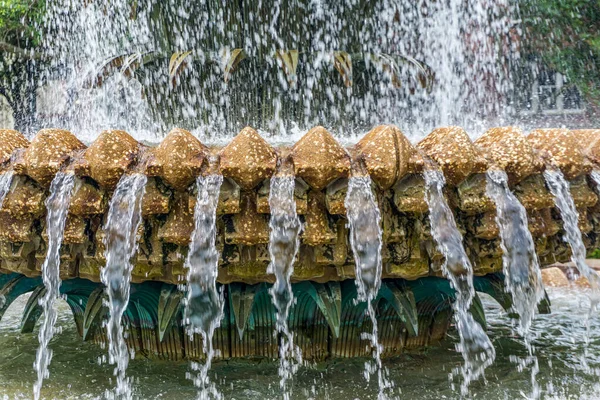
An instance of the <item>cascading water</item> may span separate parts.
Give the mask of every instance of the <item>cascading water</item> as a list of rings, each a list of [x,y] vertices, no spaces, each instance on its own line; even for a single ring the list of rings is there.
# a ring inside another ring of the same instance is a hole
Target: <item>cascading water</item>
[[[590,175],[595,184],[598,191],[600,191],[600,171],[596,170],[593,170]]]
[[[65,110],[53,116],[64,128],[80,132],[90,141],[98,130],[117,126],[130,132],[139,139],[154,139],[157,128],[175,124],[207,135],[221,139],[242,123],[276,133],[279,139],[315,124],[327,124],[347,132],[386,121],[405,126],[416,137],[441,124],[461,124],[468,129],[480,125],[481,120],[502,115],[511,84],[503,63],[510,64],[510,57],[518,57],[517,48],[506,50],[511,44],[508,33],[514,23],[512,1],[501,0],[490,3],[457,0],[401,2],[383,1],[368,4],[362,1],[328,2],[301,0],[298,4],[273,0],[258,2],[199,2],[143,0],[138,1],[80,2],[52,0],[40,30],[45,33],[44,45],[50,64],[46,74],[64,94]],[[295,61],[286,61],[283,50],[297,52]]]
[[[13,171],[8,171],[1,174],[0,175],[0,208],[2,207],[4,200],[10,189],[10,188],[12,181],[13,175],[14,175]]]
[[[60,276],[60,253],[72,190],[74,186],[75,179],[73,174],[59,172],[52,181],[50,188],[50,194],[45,203],[47,209],[46,224],[48,239],[47,254],[42,267],[42,277],[46,292],[40,300],[40,304],[43,310],[43,321],[39,331],[39,344],[34,365],[37,373],[37,379],[34,385],[34,399],[39,399],[43,381],[49,374],[48,368],[52,358],[52,352],[48,347],[50,341],[54,335],[57,318],[55,303],[60,296],[61,281]]]
[[[99,131],[118,127],[138,136],[151,138],[156,128],[140,80],[136,79],[134,72],[143,62],[143,58],[153,47],[149,42],[153,35],[148,24],[151,0],[139,1],[135,5],[125,0],[107,2],[73,2],[69,0],[53,0],[48,2],[44,25],[47,32],[44,42],[49,63],[46,73],[49,80],[58,83],[54,94],[58,97],[57,108],[64,100],[63,110],[55,115],[45,117],[44,125],[55,125],[79,134],[80,139],[93,141]]]
[[[442,268],[444,275],[449,279],[456,294],[456,298],[453,304],[455,320],[460,339],[457,350],[461,352],[465,362],[461,370],[463,381],[461,385],[461,391],[463,395],[467,395],[469,384],[483,375],[485,369],[493,363],[495,358],[495,350],[485,331],[474,319],[469,310],[475,294],[473,283],[473,269],[462,242],[462,235],[458,229],[452,212],[448,205],[443,192],[445,184],[445,179],[441,171],[433,170],[425,170],[423,174],[426,188],[426,200],[429,207],[429,214],[432,236],[439,250],[445,258]]]
[[[414,26],[413,32],[409,32],[402,39],[404,47],[418,49],[415,58],[425,60],[434,72],[436,82],[432,85],[430,93],[416,92],[417,97],[431,107],[415,107],[410,110],[418,130],[421,134],[441,125],[459,125],[469,130],[480,130],[486,118],[502,117],[505,113],[502,107],[502,100],[511,90],[511,81],[498,61],[498,52],[502,52],[509,57],[518,57],[518,51],[502,51],[510,44],[505,36],[513,23],[512,15],[517,3],[504,0],[489,2],[454,0],[439,1],[419,0],[415,5],[419,10],[418,14],[409,14],[409,20]]]
[[[519,365],[519,369],[523,369],[528,365],[532,365],[531,378],[533,389],[532,398],[539,398],[540,390],[537,383],[536,376],[539,370],[537,357],[535,356],[530,333],[530,328],[536,313],[537,306],[544,296],[544,290],[541,273],[533,239],[528,227],[527,211],[508,187],[508,178],[505,172],[500,170],[494,170],[487,173],[487,195],[496,203],[496,222],[499,228],[503,255],[503,267],[506,289],[512,298],[512,307],[519,316],[516,332],[522,336],[529,353],[528,357],[522,360],[514,359]]]
[[[295,182],[294,176],[275,176],[271,178],[270,186],[269,203],[271,216],[269,224],[270,230],[269,252],[271,261],[268,268],[268,273],[274,274],[276,279],[275,283],[269,291],[274,305],[277,311],[276,320],[276,330],[279,346],[279,366],[280,386],[283,392],[283,399],[288,400],[291,395],[291,389],[288,384],[302,362],[301,350],[294,343],[294,337],[288,326],[288,318],[290,310],[294,302],[294,297],[290,280],[294,269],[294,262],[299,246],[299,237],[302,227],[300,220],[296,212],[296,204],[294,196]]]
[[[381,285],[382,265],[381,255],[382,245],[381,217],[379,209],[371,189],[371,179],[367,176],[356,176],[349,179],[347,192],[345,200],[346,213],[348,221],[350,243],[355,262],[357,297],[357,302],[367,302],[367,313],[372,323],[372,333],[363,333],[363,338],[369,340],[372,348],[374,362],[365,362],[365,378],[368,382],[372,374],[377,372],[379,390],[378,399],[388,399],[386,392],[393,388],[393,384],[388,378],[388,371],[382,366],[381,355],[384,347],[379,343],[376,315],[373,303],[377,296]]]
[[[591,287],[590,300],[590,308],[585,322],[586,328],[586,334],[584,340],[586,344],[582,362],[586,370],[592,369],[588,366],[588,358],[587,351],[590,338],[590,318],[595,315],[600,298],[600,275],[585,263],[586,255],[586,249],[584,245],[578,223],[579,217],[573,198],[570,192],[570,186],[561,171],[557,168],[548,166],[544,172],[544,177],[550,191],[554,197],[555,204],[559,211],[563,222],[563,228],[565,232],[564,238],[568,243],[572,251],[571,259],[580,273],[587,279]],[[595,181],[598,174],[593,174],[592,177]]]
[[[219,327],[222,319],[224,302],[222,293],[218,292],[216,285],[217,281],[219,253],[215,246],[216,232],[216,213],[220,190],[224,178],[219,175],[210,175],[205,177],[199,176],[196,182],[198,190],[197,199],[194,212],[195,228],[193,232],[186,264],[188,269],[187,280],[187,292],[185,312],[185,320],[190,326],[190,334],[200,333],[203,341],[203,348],[206,358],[204,364],[192,362],[192,371],[199,371],[197,375],[191,378],[196,386],[200,389],[199,398],[204,400],[212,397],[216,399],[222,398],[215,385],[210,382],[208,375],[213,359],[216,354],[213,344],[214,331]]]
[[[117,386],[114,394],[116,398],[131,398],[132,394],[129,379],[125,376],[130,356],[124,336],[122,318],[129,301],[132,266],[130,260],[134,255],[137,249],[137,232],[142,220],[141,213],[141,206],[147,180],[146,176],[142,174],[122,175],[113,195],[104,227],[105,233],[104,237],[106,264],[101,273],[101,279],[106,288],[108,298],[109,318],[107,322],[107,336],[109,347],[109,363],[116,364],[115,373],[117,380]],[[106,397],[112,397],[109,392]]]
[[[586,255],[586,249],[584,245],[578,223],[579,217],[573,198],[570,192],[570,186],[561,171],[555,168],[548,167],[544,172],[544,177],[548,187],[554,198],[555,204],[559,211],[563,222],[563,227],[565,231],[565,239],[568,243],[572,252],[571,260],[579,271],[588,281],[592,289],[592,314],[600,300],[600,275],[585,263]]]
[[[524,335],[528,331],[535,316],[538,302],[544,297],[544,289],[539,265],[532,236],[528,228],[528,222],[526,210],[508,187],[508,178],[504,171],[496,170],[487,172],[487,195],[496,203],[496,222],[499,228],[503,255],[503,267],[506,287],[513,299],[513,307],[519,316],[518,327],[518,333]]]

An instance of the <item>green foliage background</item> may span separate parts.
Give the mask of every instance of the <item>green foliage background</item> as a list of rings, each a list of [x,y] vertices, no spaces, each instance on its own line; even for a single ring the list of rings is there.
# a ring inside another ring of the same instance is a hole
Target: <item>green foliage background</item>
[[[567,76],[568,80],[576,85],[590,104],[600,105],[600,0],[527,0],[518,2],[524,30],[522,53],[538,56],[551,68]]]
[[[39,0],[0,0],[0,41],[22,48],[37,47],[40,43],[40,32],[38,27],[42,26],[45,7],[46,2]]]

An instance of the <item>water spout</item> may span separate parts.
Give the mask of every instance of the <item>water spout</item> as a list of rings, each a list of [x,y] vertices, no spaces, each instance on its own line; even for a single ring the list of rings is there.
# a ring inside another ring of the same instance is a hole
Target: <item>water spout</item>
[[[190,334],[200,333],[203,341],[203,348],[206,358],[204,364],[192,362],[192,370],[200,372],[192,379],[196,387],[200,388],[199,399],[209,399],[211,395],[217,399],[223,398],[214,385],[210,383],[208,373],[212,365],[212,361],[216,354],[213,344],[214,332],[220,325],[223,314],[224,299],[223,294],[218,292],[216,284],[217,282],[219,253],[215,246],[216,232],[216,213],[221,185],[223,181],[223,177],[219,175],[210,175],[206,177],[199,176],[196,181],[198,191],[194,214],[195,227],[192,236],[186,264],[188,269],[187,280],[187,292],[185,314],[185,320],[190,326]]]
[[[535,250],[535,246],[531,233],[528,228],[528,222],[526,210],[509,188],[507,174],[499,169],[487,172],[487,195],[496,203],[496,222],[499,228],[503,255],[503,269],[505,277],[505,288],[512,298],[512,307],[519,316],[516,332],[523,337],[529,354],[527,358],[520,360],[513,356],[519,364],[519,368],[523,369],[528,365],[532,365],[531,378],[533,389],[532,398],[539,398],[540,390],[537,383],[536,376],[539,370],[537,357],[535,356],[530,333],[530,328],[536,313],[538,303],[544,298],[544,290],[539,263]]]
[[[372,348],[373,362],[365,362],[365,378],[368,382],[372,374],[377,372],[379,390],[378,399],[388,399],[386,392],[394,387],[388,376],[388,371],[382,365],[381,358],[383,347],[379,342],[378,335],[378,327],[373,303],[379,291],[381,285],[382,263],[381,257],[382,243],[381,218],[379,209],[371,189],[371,178],[367,176],[357,176],[349,178],[348,189],[345,200],[345,204],[350,232],[350,243],[355,261],[356,283],[358,296],[357,301],[367,303],[367,312],[372,324],[372,332],[363,334],[363,338],[369,340]]]
[[[53,180],[50,189],[50,195],[45,202],[47,210],[46,223],[47,227],[48,243],[47,255],[42,266],[42,278],[46,290],[44,296],[40,300],[40,305],[43,310],[43,321],[39,331],[39,344],[34,365],[37,373],[37,379],[34,385],[34,398],[39,400],[43,380],[49,376],[48,368],[52,358],[52,350],[48,346],[55,332],[55,326],[58,316],[54,305],[60,294],[61,279],[60,274],[60,253],[71,195],[75,179],[73,174],[59,172]]]
[[[269,225],[270,231],[269,252],[271,261],[268,268],[269,273],[275,274],[276,282],[269,291],[277,311],[276,322],[276,334],[279,340],[279,364],[280,387],[283,392],[283,399],[288,400],[291,395],[291,390],[288,385],[288,381],[293,377],[302,361],[302,352],[294,343],[294,337],[288,326],[288,318],[291,307],[295,301],[290,280],[294,269],[294,261],[299,248],[299,237],[302,227],[296,212],[296,204],[294,196],[295,180],[293,175],[272,176],[270,184],[269,204],[271,213]]]
[[[585,261],[586,257],[586,249],[582,239],[582,235],[578,225],[579,216],[572,196],[570,192],[570,186],[561,171],[555,168],[550,167],[544,171],[544,177],[550,191],[554,197],[556,205],[563,221],[563,225],[565,232],[565,239],[568,243],[572,252],[571,260],[579,271],[588,281],[592,289],[592,309],[594,311],[600,299],[600,277],[596,271],[589,267]]]
[[[457,345],[457,350],[461,352],[465,362],[461,370],[463,381],[461,385],[461,391],[463,395],[467,395],[469,384],[483,375],[485,369],[493,363],[495,358],[495,350],[485,331],[474,319],[469,310],[475,294],[473,283],[473,269],[462,242],[462,235],[458,229],[453,214],[448,205],[443,193],[445,179],[442,173],[436,170],[427,170],[423,172],[426,189],[426,200],[429,207],[432,236],[439,250],[445,258],[442,268],[443,273],[450,281],[456,293],[456,299],[453,305],[454,311],[454,316],[461,342]]]
[[[105,248],[106,264],[101,273],[101,279],[106,288],[108,296],[109,318],[107,324],[107,336],[109,347],[109,362],[116,365],[115,372],[117,383],[115,397],[128,399],[132,397],[130,381],[126,376],[130,355],[125,341],[122,323],[122,318],[129,301],[132,265],[130,261],[137,249],[137,232],[141,222],[141,205],[147,179],[144,174],[134,174],[132,175],[125,175],[121,178],[113,195],[104,227],[106,234],[104,240]],[[113,397],[108,392],[106,397]]]
[[[534,242],[531,233],[528,228],[528,222],[526,210],[509,188],[507,174],[503,171],[496,170],[487,172],[487,194],[496,203],[496,222],[499,228],[503,255],[503,267],[506,287],[513,299],[513,307],[519,316],[518,329],[519,334],[525,335],[529,329],[536,313],[538,303],[544,296],[544,290],[539,263],[535,250]]]

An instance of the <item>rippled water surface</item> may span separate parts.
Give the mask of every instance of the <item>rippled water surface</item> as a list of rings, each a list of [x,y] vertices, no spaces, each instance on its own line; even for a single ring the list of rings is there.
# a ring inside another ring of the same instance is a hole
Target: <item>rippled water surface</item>
[[[542,397],[550,399],[600,399],[600,318],[597,314],[591,322],[591,331],[586,368],[582,360],[585,332],[585,315],[589,308],[589,301],[582,289],[549,289],[553,314],[537,316],[532,328],[540,364],[539,383],[543,391]],[[105,390],[114,385],[112,373],[113,367],[99,361],[107,352],[95,345],[82,342],[78,336],[67,305],[60,301],[58,325],[63,331],[56,335],[51,344],[54,354],[50,378],[44,382],[42,397],[47,399],[82,398],[102,398]],[[454,391],[448,379],[449,372],[462,363],[462,358],[454,349],[456,331],[452,331],[441,347],[432,347],[422,352],[384,361],[394,382],[398,397],[405,399],[459,399],[458,382]],[[486,370],[487,383],[480,381],[471,385],[471,397],[483,399],[511,399],[526,398],[531,391],[528,372],[519,373],[510,359],[510,355],[525,356],[527,351],[519,340],[511,336],[508,317],[493,301],[484,299],[488,321],[488,330],[497,352],[496,363]],[[27,299],[23,296],[13,303],[0,323],[0,394],[6,399],[31,397],[35,374],[32,367],[38,343],[37,332],[22,335],[18,329],[22,311]],[[376,398],[378,390],[377,382],[366,383],[362,378],[364,359],[351,360],[336,360],[307,367],[301,367],[294,379],[292,398],[337,399],[343,400]],[[272,362],[233,361],[216,363],[210,373],[226,399],[275,399],[281,396],[277,371],[278,363]],[[146,399],[186,399],[196,397],[196,388],[184,376],[189,366],[187,362],[174,363],[140,358],[131,362],[127,373],[134,378],[134,396]]]

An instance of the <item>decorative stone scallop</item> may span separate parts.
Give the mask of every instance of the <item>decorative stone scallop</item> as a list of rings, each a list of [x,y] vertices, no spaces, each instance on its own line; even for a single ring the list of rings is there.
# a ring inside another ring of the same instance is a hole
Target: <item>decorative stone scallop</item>
[[[167,185],[177,190],[184,190],[192,184],[201,171],[202,165],[208,153],[208,148],[205,146],[189,132],[175,127],[166,137],[153,152],[154,157],[147,167],[147,174],[150,176],[160,176]]]
[[[85,149],[85,145],[67,130],[45,129],[39,132],[32,141],[26,151],[21,165],[15,166],[15,171],[20,174],[26,174],[45,187],[49,187],[50,183],[65,161],[72,156],[78,151]]]
[[[0,166],[10,161],[12,155],[15,150],[21,148],[27,148],[29,145],[29,141],[19,132],[15,130],[4,129],[0,129]]]
[[[220,151],[220,163],[219,168],[222,175],[232,179],[239,184],[242,189],[247,190],[255,188],[260,182],[271,177],[275,171],[277,164],[277,156],[273,148],[252,128],[246,127],[224,148]]]
[[[412,146],[399,129],[392,125],[381,125],[374,128],[356,144],[356,148],[358,155],[364,162],[371,179],[383,189],[389,189],[397,180],[402,178],[408,171],[409,160],[414,150]]]
[[[567,179],[572,179],[580,175],[591,172],[591,166],[585,157],[576,136],[567,129],[538,129],[532,131],[527,137],[533,148],[542,152],[551,157],[553,164],[561,170]]]
[[[462,128],[454,126],[435,129],[416,146],[422,150],[439,165],[443,172],[448,183],[452,185],[457,185],[470,175],[476,165],[475,161],[478,156],[474,146],[466,132]]]
[[[132,137],[124,131],[116,130],[108,130],[102,132],[98,137],[85,152],[82,158],[75,166],[75,171],[78,176],[89,176],[97,182],[103,187],[109,189],[114,189],[122,176],[137,160],[142,146]]]
[[[333,137],[325,128],[319,126],[312,129],[297,142],[292,148],[291,155],[294,165],[295,175],[304,179],[306,183],[316,190],[321,190],[336,179],[348,176],[350,169],[350,157],[346,151]]]
[[[510,126],[508,127],[501,127],[491,128],[475,141],[475,145],[496,167],[506,171],[511,183],[517,183],[537,171],[538,167],[533,148],[523,133],[521,129],[517,127]]]

